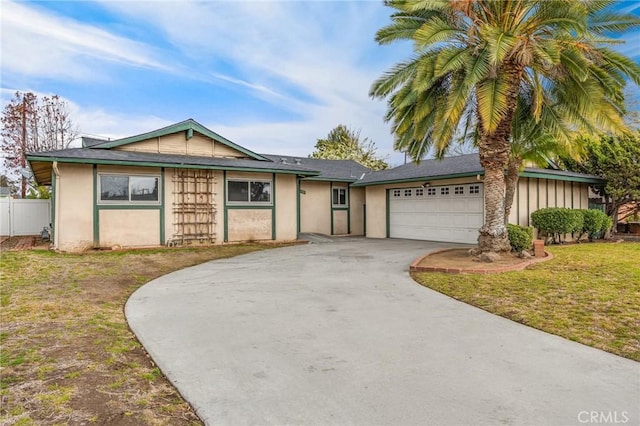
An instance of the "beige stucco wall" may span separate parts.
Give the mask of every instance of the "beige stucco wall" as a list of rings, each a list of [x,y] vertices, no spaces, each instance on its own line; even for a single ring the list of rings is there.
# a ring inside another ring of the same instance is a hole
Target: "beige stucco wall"
[[[62,251],[81,251],[93,247],[93,165],[58,164],[59,175],[57,179],[56,207],[55,242],[56,248]]]
[[[347,210],[333,210],[333,235],[342,235],[347,234],[348,230],[348,214]]]
[[[276,229],[276,240],[295,240],[297,237],[297,199],[296,194],[297,186],[296,181],[297,179],[295,175],[285,175],[281,174],[276,176]]]
[[[128,208],[121,210],[98,210],[99,247],[110,247],[118,245],[124,247],[149,246],[164,244],[160,240],[160,210],[137,210]],[[162,187],[161,168],[107,165],[97,165],[98,181],[101,174],[110,173],[141,176],[155,176],[160,177],[160,191],[167,192],[167,183],[165,174],[165,188]],[[118,205],[118,203],[100,203],[98,194],[98,203],[105,205]],[[136,206],[132,203],[122,203],[124,207]],[[161,204],[161,196],[156,205]]]
[[[272,240],[272,235],[271,227],[272,219],[272,211],[269,209],[262,210],[250,209],[228,209],[228,237],[230,242],[239,241],[264,240]]]
[[[175,154],[214,157],[246,157],[246,155],[222,143],[213,140],[194,131],[192,139],[186,139],[186,131],[182,131],[170,135],[166,135],[116,147],[115,150]]]
[[[364,235],[364,216],[365,194],[365,189],[361,187],[356,187],[354,188],[350,188],[349,194],[350,198],[350,231],[352,235]]]
[[[314,181],[301,181],[300,184],[301,193],[300,197],[301,225],[301,232],[306,233],[318,233],[327,235],[331,235],[331,189],[330,182]]]
[[[245,209],[229,209],[227,216],[227,231],[228,241],[268,240],[272,239],[272,211],[266,206],[266,208],[261,210]],[[263,180],[273,180],[273,174],[267,173],[233,172],[227,172],[227,180],[234,179]],[[272,181],[272,185],[276,183]],[[276,189],[276,197],[278,195]]]
[[[161,173],[161,168],[155,167],[142,167],[128,166],[106,165],[98,165],[97,168],[98,173],[118,173],[134,175],[152,175],[159,176]]]
[[[387,238],[386,213],[386,186],[376,185],[378,186],[370,186],[366,187],[366,215],[367,219],[366,228],[366,236],[370,238]]]
[[[226,175],[227,180],[232,179],[237,179],[260,180],[273,180],[273,173],[262,173],[242,172],[228,171]]]
[[[349,210],[350,214],[348,224],[346,210],[336,210],[332,212],[332,183],[325,181],[301,181],[300,187],[303,192],[300,197],[301,203],[301,232],[308,233],[317,233],[329,235],[333,234],[337,235],[344,234],[349,230],[352,235],[364,235],[364,218],[365,188],[349,188],[347,183],[339,182],[333,182],[333,188],[343,187],[348,189]],[[331,227],[331,217],[333,213],[333,233]]]
[[[272,181],[272,199],[275,209],[275,239],[281,241],[297,239],[297,188],[295,175],[277,174],[275,176],[271,173],[227,172],[227,180],[233,179],[266,180]],[[234,205],[238,208],[229,208],[227,216],[228,220],[227,228],[229,241],[239,241],[272,239],[272,211],[267,207],[260,209],[242,209],[241,205]],[[256,204],[249,204],[248,207],[256,207]]]
[[[149,246],[156,246],[160,244],[160,210],[99,210],[100,247],[110,247],[117,245],[124,247]]]

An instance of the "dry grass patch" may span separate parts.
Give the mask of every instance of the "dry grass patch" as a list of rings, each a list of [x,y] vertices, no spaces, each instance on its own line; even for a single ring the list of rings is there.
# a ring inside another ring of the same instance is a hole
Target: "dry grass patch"
[[[640,305],[640,243],[594,243],[565,246],[553,246],[546,248],[556,256],[553,260],[532,266],[523,271],[491,275],[466,274],[456,275],[437,273],[414,273],[413,277],[420,284],[490,312],[545,331],[640,362],[640,317],[637,310]]]
[[[88,253],[80,255],[60,254],[44,251],[1,252],[0,299],[0,424],[21,424],[179,425],[202,424],[189,407],[151,361],[129,328],[124,318],[123,307],[130,294],[143,284],[164,274],[210,260],[234,256],[273,247],[277,245],[246,244],[193,249],[167,249]]]

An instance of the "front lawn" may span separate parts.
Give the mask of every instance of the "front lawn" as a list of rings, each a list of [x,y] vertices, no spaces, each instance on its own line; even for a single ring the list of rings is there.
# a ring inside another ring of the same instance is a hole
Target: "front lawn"
[[[640,362],[640,243],[586,243],[566,246],[551,246],[546,248],[555,256],[553,260],[534,265],[523,271],[488,275],[468,274],[454,275],[439,273],[414,273],[413,277],[420,284],[490,312],[547,332],[635,360]]]
[[[194,249],[167,249],[86,253],[81,255],[61,254],[40,250],[1,252],[0,303],[0,424],[30,425],[41,424],[187,425],[201,423],[176,391],[153,364],[127,325],[122,308],[130,294],[143,284],[166,273],[210,260],[238,255],[276,246],[272,245],[246,244]]]

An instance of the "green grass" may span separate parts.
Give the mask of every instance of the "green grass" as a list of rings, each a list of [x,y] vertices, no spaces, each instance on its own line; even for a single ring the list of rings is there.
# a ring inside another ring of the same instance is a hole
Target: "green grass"
[[[90,252],[82,254],[62,254],[37,250],[2,252],[0,262],[0,397],[0,424],[64,424],[109,423],[123,415],[133,419],[128,424],[173,425],[201,424],[188,406],[153,364],[127,325],[123,311],[124,304],[133,291],[154,278],[179,269],[215,259],[230,257],[279,246],[272,244],[241,244],[210,247]]]
[[[420,284],[490,312],[541,330],[640,362],[640,243],[592,243],[563,246],[551,246],[546,248],[555,256],[553,260],[534,265],[523,271],[488,275],[470,274],[454,275],[439,273],[416,273],[412,276]]]

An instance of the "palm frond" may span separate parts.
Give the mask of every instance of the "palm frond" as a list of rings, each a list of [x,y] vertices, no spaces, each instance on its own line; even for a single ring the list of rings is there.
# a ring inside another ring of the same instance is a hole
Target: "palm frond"
[[[508,105],[508,85],[503,76],[499,76],[487,79],[479,83],[477,87],[477,95],[478,111],[482,121],[481,125],[486,133],[490,135],[496,130],[501,120],[506,116]]]

